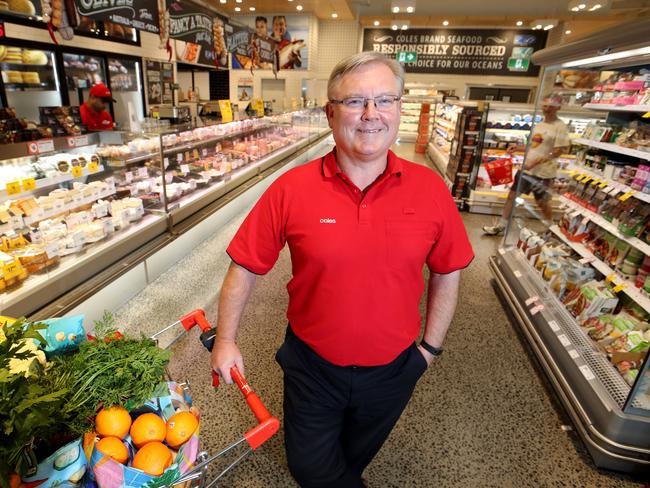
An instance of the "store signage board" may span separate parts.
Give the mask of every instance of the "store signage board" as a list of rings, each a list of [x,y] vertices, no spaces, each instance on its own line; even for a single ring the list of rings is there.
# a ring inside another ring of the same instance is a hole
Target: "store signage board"
[[[539,75],[539,67],[534,65],[530,61],[532,54],[546,46],[547,31],[488,29],[438,29],[412,28],[407,31],[395,31],[384,28],[366,28],[363,34],[363,50],[378,52],[392,58],[402,55],[414,54],[416,58],[411,61],[403,60],[405,71],[411,73],[437,73],[478,75],[521,76],[533,77]]]
[[[166,104],[173,104],[173,87],[174,83],[173,70],[173,64],[154,60],[147,59],[144,64],[145,71],[148,101],[149,105]]]
[[[230,100],[218,100],[219,105],[222,119],[222,122],[231,122],[233,119],[232,109],[231,107]]]
[[[96,20],[107,21],[144,31],[157,34],[159,33],[159,10],[157,0],[125,0],[121,1],[93,0],[78,0],[75,2],[79,14]]]

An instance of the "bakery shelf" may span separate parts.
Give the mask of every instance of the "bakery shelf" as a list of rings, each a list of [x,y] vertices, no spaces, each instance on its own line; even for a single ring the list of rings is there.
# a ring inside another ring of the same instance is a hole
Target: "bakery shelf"
[[[645,193],[641,191],[636,190],[622,183],[614,181],[609,180],[603,176],[603,174],[586,167],[576,163],[572,164],[577,168],[579,168],[579,172],[582,173],[587,174],[595,179],[600,179],[605,182],[606,182],[611,186],[618,188],[619,192],[626,193],[631,192],[633,197],[646,203],[650,203],[650,194]]]
[[[627,295],[646,311],[650,313],[650,298],[642,294],[632,281],[624,278],[608,265],[596,257],[587,247],[580,243],[570,241],[556,224],[548,228],[565,243],[580,255],[605,277],[611,277],[610,281],[615,285],[613,286],[624,285],[623,292]]]
[[[650,161],[650,151],[642,151],[635,149],[623,147],[616,144],[594,141],[582,138],[576,138],[571,141],[575,143],[599,149],[642,159]]]
[[[54,83],[40,83],[36,84],[28,83],[5,83],[4,86],[6,90],[10,91],[31,89],[38,90],[48,88],[54,89]]]
[[[650,105],[622,105],[610,104],[590,103],[584,104],[584,108],[595,110],[610,111],[633,112],[638,112],[643,113],[650,112]]]
[[[49,178],[35,179],[36,188],[34,190],[26,191],[11,196],[7,195],[6,189],[0,190],[0,202],[4,201],[8,198],[21,198],[25,196],[32,195],[39,190],[62,183],[79,179],[74,177],[71,173],[67,173],[61,174]],[[88,177],[89,175],[101,173],[105,169],[103,165],[99,165],[97,170],[91,173],[87,168],[82,169],[83,175],[78,178]]]
[[[564,196],[560,196],[561,201],[574,211],[579,213],[587,217],[597,225],[619,239],[625,241],[642,252],[647,256],[650,256],[650,246],[636,237],[632,237],[626,236],[619,231],[617,227],[599,215],[571,200]]]

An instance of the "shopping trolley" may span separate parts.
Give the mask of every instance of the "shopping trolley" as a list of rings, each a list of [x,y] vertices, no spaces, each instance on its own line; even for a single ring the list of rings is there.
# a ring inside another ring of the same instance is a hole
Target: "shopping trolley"
[[[278,419],[271,415],[261,400],[248,383],[236,366],[231,368],[230,372],[234,382],[242,393],[247,403],[257,420],[257,425],[244,433],[242,437],[229,446],[215,454],[210,455],[205,451],[200,452],[197,458],[197,465],[174,482],[172,486],[180,485],[204,488],[212,487],[227,473],[246,457],[272,437],[279,429],[280,424]],[[197,324],[202,332],[200,338],[203,345],[211,352],[216,334],[216,327],[212,327],[206,319],[204,310],[196,309],[182,317],[177,321],[154,334],[151,338],[157,341],[160,335],[180,325],[188,332]],[[242,445],[246,448],[243,452],[213,479],[207,480],[209,465],[220,457]],[[213,369],[212,374],[212,383],[215,388],[219,386],[219,376]],[[179,383],[189,393],[189,382]],[[170,343],[170,345],[181,337],[182,335]]]

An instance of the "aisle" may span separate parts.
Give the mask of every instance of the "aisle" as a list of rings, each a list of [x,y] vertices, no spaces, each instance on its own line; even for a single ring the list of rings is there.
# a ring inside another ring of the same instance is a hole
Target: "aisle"
[[[459,305],[442,357],[435,362],[420,380],[412,400],[382,450],[367,470],[365,476],[371,488],[434,487],[610,487],[636,487],[642,485],[623,475],[599,472],[594,466],[576,434],[562,429],[569,421],[531,359],[531,354],[509,322],[489,282],[488,258],[495,253],[499,239],[482,236],[480,228],[492,218],[465,213],[463,217],[477,257],[463,275]],[[290,277],[289,253],[285,248],[274,270],[259,279],[243,318],[238,341],[245,360],[247,377],[271,411],[282,419],[282,381],[280,367],[274,362],[274,354],[282,341],[286,325],[285,313],[287,302],[285,286]],[[124,322],[147,313],[159,318],[160,310],[178,310],[179,314],[189,309],[198,288],[212,297],[208,316],[214,318],[214,302],[228,260],[223,250],[245,215],[240,215],[121,310],[117,314]],[[252,425],[252,419],[235,387],[225,386],[215,393],[209,385],[209,355],[198,342],[198,331],[194,331],[175,346],[171,372],[176,379],[190,379],[196,405],[202,410],[201,444],[210,454],[230,444]],[[281,432],[227,476],[225,486],[257,488],[282,488],[296,486],[287,471]],[[407,158],[413,146],[404,144],[396,150]]]

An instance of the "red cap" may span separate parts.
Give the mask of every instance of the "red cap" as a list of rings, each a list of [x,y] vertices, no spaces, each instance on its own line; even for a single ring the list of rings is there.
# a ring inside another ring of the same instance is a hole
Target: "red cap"
[[[114,99],[112,99],[112,95],[110,91],[106,85],[102,83],[100,83],[93,86],[90,90],[89,95],[99,98],[108,98],[114,101]]]

